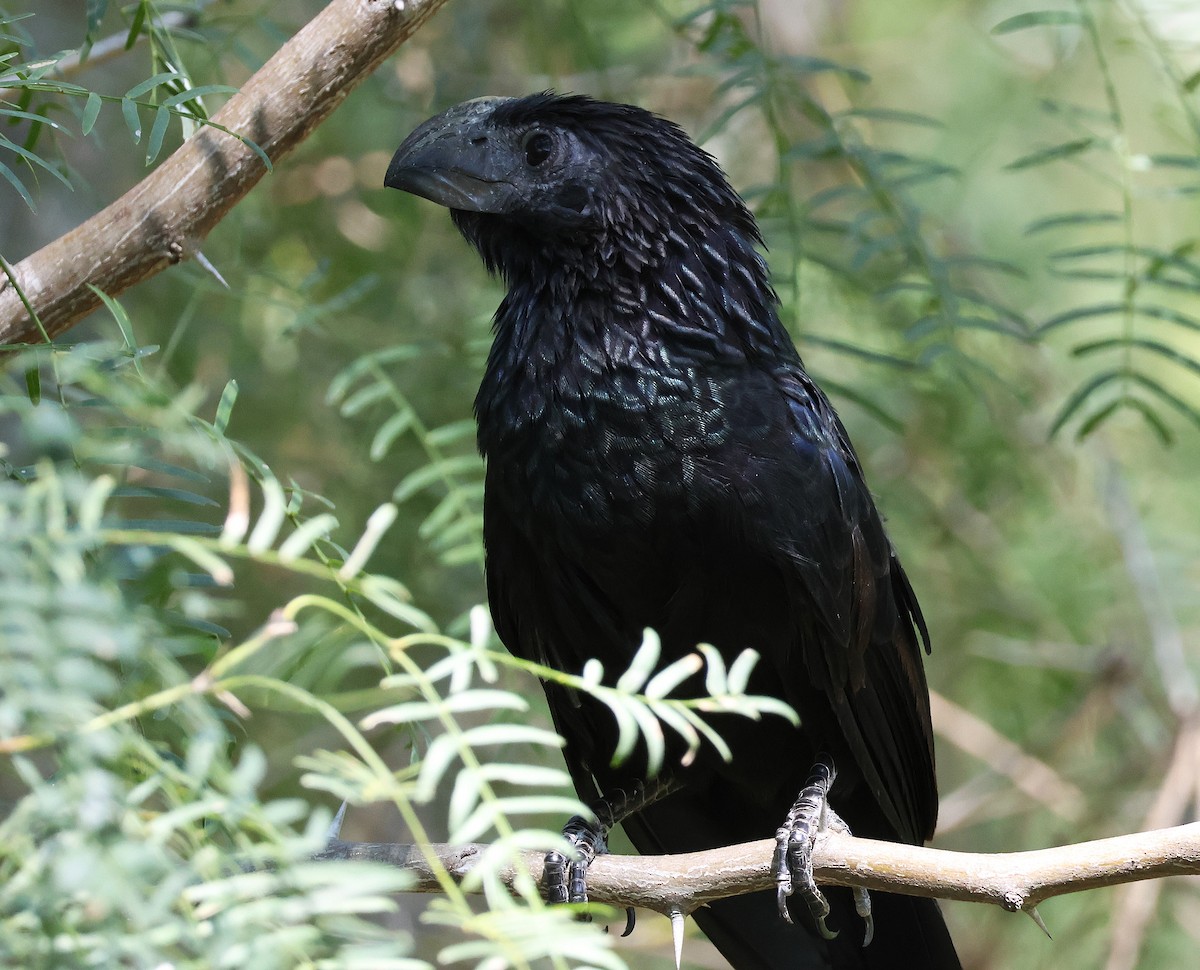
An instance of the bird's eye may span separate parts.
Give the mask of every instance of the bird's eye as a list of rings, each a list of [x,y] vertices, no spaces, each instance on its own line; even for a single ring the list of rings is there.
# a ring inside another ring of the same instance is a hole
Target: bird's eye
[[[550,158],[553,148],[553,140],[549,134],[543,131],[533,131],[526,136],[523,143],[523,147],[527,164],[532,167],[538,167]]]

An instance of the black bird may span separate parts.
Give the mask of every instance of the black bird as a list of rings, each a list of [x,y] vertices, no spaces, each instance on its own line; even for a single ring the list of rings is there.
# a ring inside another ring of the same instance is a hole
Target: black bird
[[[755,220],[715,162],[674,124],[637,107],[546,93],[515,99],[487,98],[463,103],[423,123],[398,148],[385,183],[448,206],[455,224],[509,288],[494,320],[495,339],[477,398],[478,444],[487,461],[484,509],[488,592],[496,629],[512,653],[575,673],[596,657],[613,678],[626,668],[648,627],[660,634],[665,664],[707,641],[730,660],[748,647],[762,654],[748,692],[785,699],[803,720],[723,718],[716,724],[734,752],[729,763],[707,746],[684,768],[677,749],[662,776],[646,783],[644,756],[612,766],[617,724],[606,706],[548,683],[546,693],[577,791],[596,808],[602,828],[573,820],[566,831],[582,849],[584,866],[549,859],[550,882],[561,898],[581,898],[585,862],[604,847],[605,826],[621,820],[635,847],[650,854],[695,851],[777,834],[780,899],[762,893],[714,902],[694,916],[737,970],[819,967],[957,968],[955,950],[934,900],[875,894],[873,945],[866,947],[848,890],[829,890],[836,939],[825,939],[805,907],[794,907],[799,929],[780,920],[790,877],[804,878],[802,857],[813,811],[789,812],[807,782],[817,811],[831,779],[830,805],[859,836],[918,844],[934,834],[937,800],[928,695],[920,649],[928,636],[916,598],[884,529],[846,431],[780,322]]]

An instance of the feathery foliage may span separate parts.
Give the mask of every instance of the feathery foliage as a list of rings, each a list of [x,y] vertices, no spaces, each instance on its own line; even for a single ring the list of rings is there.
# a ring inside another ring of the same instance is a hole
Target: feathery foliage
[[[573,804],[533,676],[594,691],[598,672],[533,670],[500,652],[479,612],[481,481],[470,410],[498,294],[439,211],[379,190],[389,152],[417,120],[466,97],[554,88],[639,103],[679,120],[719,157],[761,217],[787,321],[813,369],[839,400],[931,622],[933,684],[1083,790],[1083,814],[1014,786],[1002,758],[961,751],[957,723],[938,736],[944,845],[997,852],[1140,828],[1173,794],[1160,788],[1196,692],[1195,511],[1197,380],[1195,226],[1197,41],[1151,6],[1081,2],[998,20],[975,6],[840,4],[837,17],[783,3],[451,4],[229,217],[204,245],[230,289],[188,263],[135,290],[57,345],[0,361],[0,963],[33,967],[134,965],[415,967],[459,961],[475,966],[669,964],[667,931],[650,918],[625,942],[541,906],[527,881],[514,899],[493,878],[509,849],[550,841]],[[136,3],[0,3],[0,267],[119,196],[322,4]],[[1065,940],[1080,964],[1101,965],[1129,923],[1108,895],[1088,894],[1044,907],[1057,947],[1003,914],[947,906],[972,967],[1053,967]],[[415,842],[474,836],[496,844],[479,876],[485,911],[452,885],[431,905],[400,895],[402,875],[360,864],[311,863],[343,798],[351,836]],[[670,698],[649,639],[622,692],[600,692],[630,733],[707,738],[700,716],[716,704],[778,716],[740,693],[746,669],[707,668],[714,700]],[[1195,887],[1165,886],[1144,941],[1143,966],[1184,966],[1194,950]]]
[[[1200,426],[1200,400],[1195,391],[1200,365],[1191,335],[1200,332],[1200,321],[1190,304],[1200,289],[1200,265],[1193,257],[1198,237],[1183,229],[1173,238],[1145,225],[1161,207],[1194,195],[1200,186],[1200,115],[1193,103],[1194,80],[1183,78],[1174,53],[1143,13],[1130,8],[1130,17],[1115,25],[1116,37],[1104,31],[1105,10],[1082,0],[1069,9],[1012,17],[993,28],[998,35],[1033,29],[1076,32],[1093,63],[1097,94],[1083,102],[1050,95],[1040,104],[1063,139],[1040,147],[1009,163],[1010,170],[1023,171],[1050,165],[1070,165],[1093,185],[1094,207],[1050,214],[1031,221],[1026,232],[1051,238],[1055,247],[1048,255],[1048,271],[1064,281],[1086,281],[1100,297],[1053,314],[1038,326],[1039,336],[1067,330],[1074,335],[1071,352],[1091,370],[1061,406],[1051,430],[1074,424],[1077,437],[1086,437],[1119,410],[1135,411],[1165,443],[1173,438],[1163,410],[1173,411]],[[1122,92],[1112,62],[1119,41],[1142,45],[1165,90],[1154,106],[1167,117],[1149,136],[1137,130],[1129,113],[1140,114],[1145,106],[1125,103],[1141,94]]]

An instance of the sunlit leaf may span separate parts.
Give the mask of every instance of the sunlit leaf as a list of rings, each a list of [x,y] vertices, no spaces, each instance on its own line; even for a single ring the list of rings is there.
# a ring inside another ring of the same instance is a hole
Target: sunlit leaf
[[[236,380],[232,379],[226,383],[219,400],[214,418],[213,425],[217,433],[223,435],[226,431],[238,395],[239,387]]]
[[[642,692],[648,698],[660,698],[665,697],[682,684],[687,678],[700,671],[704,665],[700,654],[689,654],[680,658],[658,672],[647,682]]]
[[[260,483],[264,501],[263,509],[247,543],[248,550],[253,553],[261,552],[273,545],[284,520],[286,512],[286,498],[278,480],[267,470]]]
[[[285,563],[298,558],[310,549],[314,543],[337,527],[337,517],[328,513],[323,513],[303,523],[279,546],[279,559]]]
[[[626,692],[638,692],[651,676],[661,656],[661,644],[657,632],[648,628],[644,633],[642,642],[626,670],[617,681],[616,690]]]
[[[398,504],[402,503],[424,489],[435,483],[465,472],[476,471],[481,467],[482,461],[477,455],[466,455],[449,458],[424,467],[406,476],[394,490],[392,500]]]
[[[372,461],[380,461],[385,457],[394,443],[412,424],[415,416],[411,409],[405,408],[389,417],[378,429],[372,440],[369,450],[369,454]]]

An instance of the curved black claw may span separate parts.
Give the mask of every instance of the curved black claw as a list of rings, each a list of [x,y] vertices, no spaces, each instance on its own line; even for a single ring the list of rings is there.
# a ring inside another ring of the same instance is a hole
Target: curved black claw
[[[829,903],[816,884],[813,874],[812,853],[817,835],[820,831],[850,832],[849,826],[828,805],[828,793],[837,774],[829,755],[818,755],[808,780],[776,834],[776,847],[773,855],[772,870],[777,885],[777,901],[781,917],[788,922],[792,922],[786,901],[795,891],[803,899],[820,934],[826,939],[836,938],[837,932],[829,929],[825,921],[830,913]],[[866,890],[856,889],[854,893],[857,912],[866,922],[864,946],[870,943],[873,933],[870,899]]]
[[[863,919],[865,926],[864,938],[862,943],[863,947],[869,946],[873,938],[874,927],[870,896],[868,890],[862,887],[854,887],[853,892],[857,914]]]
[[[588,903],[586,880],[588,867],[597,856],[608,853],[606,838],[608,829],[598,822],[575,815],[564,828],[562,833],[574,849],[570,857],[556,851],[548,853],[545,859],[543,874],[543,885],[548,901],[552,903]],[[582,914],[581,919],[590,922],[590,915]],[[629,920],[630,930],[632,926],[632,914]]]

